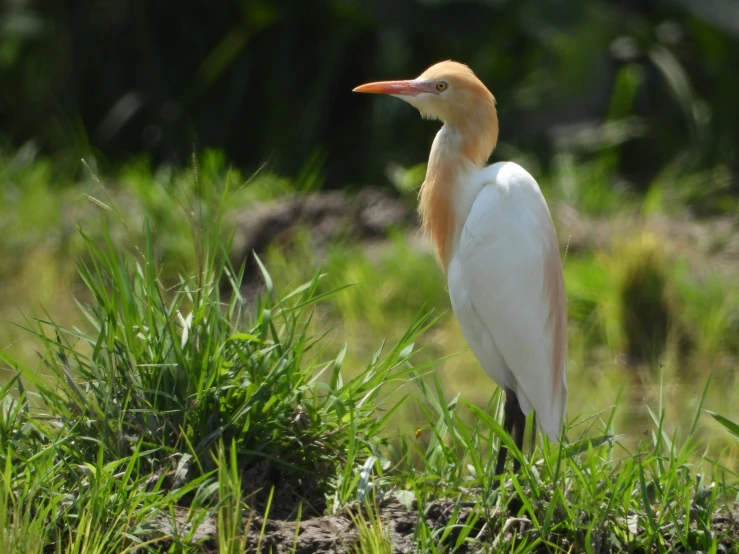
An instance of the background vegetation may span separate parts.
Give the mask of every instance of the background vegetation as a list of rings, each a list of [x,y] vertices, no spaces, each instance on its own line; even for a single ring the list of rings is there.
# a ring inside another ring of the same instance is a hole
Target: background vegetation
[[[681,172],[720,166],[735,174],[739,118],[735,100],[739,95],[737,6],[729,0],[681,0],[648,3],[599,0],[456,1],[334,0],[299,1],[238,0],[196,4],[87,0],[71,4],[52,1],[11,0],[0,6],[0,124],[5,145],[15,149],[28,141],[76,171],[80,155],[94,150],[96,158],[116,164],[144,151],[157,162],[187,163],[194,144],[219,148],[237,165],[253,169],[265,163],[280,174],[295,177],[307,168],[319,169],[328,186],[341,188],[381,182],[388,161],[409,165],[424,159],[433,126],[392,100],[374,102],[348,93],[355,85],[372,79],[413,77],[433,62],[451,58],[469,63],[496,95],[501,113],[503,147],[497,157],[511,157],[512,150],[524,152],[548,170],[554,154],[564,150],[589,156],[608,146],[620,153],[614,169],[622,180],[643,191],[655,175],[670,167]]]
[[[99,526],[99,552],[130,545],[130,535],[105,535],[117,523],[97,520],[96,503],[110,494],[123,470],[128,479],[113,513],[134,530],[154,512],[191,502],[223,515],[223,536],[238,535],[241,502],[263,511],[270,500],[241,484],[260,456],[322,475],[309,495],[330,513],[368,492],[359,470],[374,471],[385,491],[406,490],[425,502],[438,493],[425,485],[442,481],[454,491],[491,488],[485,465],[499,438],[494,430],[495,389],[468,351],[451,312],[443,277],[410,218],[371,238],[306,219],[300,228],[267,230],[261,255],[277,293],[265,289],[262,271],[244,244],[251,244],[244,222],[289,199],[326,205],[326,191],[338,191],[349,207],[374,186],[397,208],[412,213],[436,126],[399,101],[351,95],[351,88],[364,81],[415,76],[433,62],[450,58],[468,63],[497,96],[502,140],[490,161],[517,160],[536,176],[549,202],[561,241],[569,306],[570,439],[576,442],[563,474],[554,473],[556,450],[538,451],[538,470],[547,486],[525,490],[537,500],[525,513],[536,525],[524,546],[533,549],[557,521],[560,547],[594,545],[594,529],[617,529],[597,544],[670,545],[709,550],[721,543],[711,526],[717,499],[735,498],[738,442],[703,409],[739,421],[739,103],[739,7],[729,0],[676,0],[668,2],[549,1],[234,1],[198,5],[164,2],[10,0],[0,5],[0,370],[5,475],[0,490],[0,524],[37,534],[36,524],[65,551],[86,551],[70,529]],[[399,393],[373,396],[360,427],[350,428],[340,407],[361,402],[353,377],[378,382],[402,366],[425,375],[398,374]],[[537,511],[549,505],[558,475],[566,475],[568,498],[593,518]],[[189,467],[201,466],[184,487],[142,488],[142,483],[176,469],[183,458]],[[307,385],[327,360],[341,368],[343,382],[329,380],[331,403]],[[270,328],[274,301],[309,282],[286,302],[303,315]],[[293,459],[293,440],[356,457]],[[275,389],[266,397],[244,385],[274,366]],[[618,433],[619,445],[599,444],[592,453],[576,440]],[[191,344],[198,316],[209,335],[210,351]],[[289,420],[307,425],[264,451],[268,437],[283,434]],[[633,535],[633,516],[658,499],[662,505],[637,524],[647,533]],[[431,549],[439,534],[420,527],[413,538]],[[147,367],[197,368],[187,379],[173,369],[164,378]],[[382,341],[392,346],[387,365],[374,355]],[[264,341],[284,347],[286,359],[264,350]],[[5,534],[7,552],[27,536]],[[213,501],[214,481],[232,504]],[[624,502],[608,504],[613,480]],[[428,329],[417,319],[429,309],[435,319]],[[704,474],[721,475],[720,488],[711,487]],[[248,410],[266,414],[255,429]],[[463,450],[479,452],[479,458],[459,458]],[[662,526],[681,531],[664,540]],[[121,515],[132,501],[142,510]]]

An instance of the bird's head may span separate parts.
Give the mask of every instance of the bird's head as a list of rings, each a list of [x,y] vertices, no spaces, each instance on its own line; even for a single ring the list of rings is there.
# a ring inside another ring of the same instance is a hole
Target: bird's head
[[[445,61],[433,65],[415,79],[410,80],[375,82],[362,85],[355,88],[353,92],[385,94],[394,96],[403,100],[417,108],[423,117],[440,120],[445,123],[463,126],[470,121],[495,112],[495,98],[467,65],[452,61]]]
[[[458,151],[478,167],[486,161],[497,144],[498,134],[498,120],[494,97],[481,81],[477,78],[470,68],[458,62],[444,61],[431,66],[418,77],[411,80],[376,82],[362,85],[352,90],[356,92],[386,94],[394,96],[408,102],[419,110],[423,117],[440,120],[453,129],[462,137]]]

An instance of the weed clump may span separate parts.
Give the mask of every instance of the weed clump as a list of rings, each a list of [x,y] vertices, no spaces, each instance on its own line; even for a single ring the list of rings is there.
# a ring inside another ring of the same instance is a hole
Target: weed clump
[[[618,294],[620,302],[625,352],[631,362],[636,363],[652,362],[658,360],[665,351],[670,330],[674,319],[673,308],[668,301],[667,290],[667,271],[666,262],[655,237],[645,234],[623,244],[614,255],[618,257],[620,264],[620,271],[618,277]]]

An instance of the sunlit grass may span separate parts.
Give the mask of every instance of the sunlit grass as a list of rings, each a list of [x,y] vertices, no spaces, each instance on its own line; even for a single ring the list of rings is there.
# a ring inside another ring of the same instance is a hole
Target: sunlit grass
[[[495,476],[491,465],[501,441],[522,458],[500,426],[500,394],[471,357],[450,312],[443,280],[430,254],[400,234],[375,251],[335,244],[320,260],[304,241],[288,251],[272,251],[261,268],[262,294],[241,289],[242,270],[231,267],[215,209],[213,223],[191,243],[195,269],[174,274],[160,259],[156,235],[147,223],[138,243],[116,245],[103,221],[99,237],[81,234],[80,292],[74,315],[21,319],[32,358],[12,349],[0,353],[9,378],[0,392],[0,502],[0,545],[9,553],[52,551],[68,553],[158,551],[199,552],[193,529],[181,527],[176,515],[184,510],[190,522],[215,518],[217,551],[242,553],[248,544],[259,546],[268,529],[246,536],[256,513],[301,519],[374,501],[355,513],[356,542],[346,546],[356,552],[387,551],[390,539],[380,500],[400,493],[419,518],[411,538],[421,552],[441,552],[456,547],[494,544],[496,549],[530,552],[545,543],[556,549],[676,547],[715,550],[728,539],[714,532],[714,520],[736,494],[737,442],[732,435],[734,413],[715,399],[727,399],[727,381],[708,388],[702,371],[692,378],[693,390],[675,383],[683,362],[666,338],[666,353],[652,363],[633,364],[611,359],[629,340],[623,329],[624,307],[629,301],[628,275],[641,275],[640,255],[652,246],[569,257],[565,265],[570,297],[575,305],[570,340],[570,444],[560,448],[540,437],[535,452],[526,453],[522,473]],[[450,497],[472,503],[463,521],[457,521],[462,504],[451,510],[447,522],[433,528],[421,515],[439,499]],[[671,275],[670,261],[647,257],[652,271]],[[704,415],[706,407],[729,418],[717,421]],[[247,476],[265,467],[255,486]],[[700,361],[702,350],[691,345],[689,354]],[[511,534],[509,515],[523,527]],[[193,217],[193,229],[206,229]]]
[[[474,545],[486,520],[499,548],[534,549],[547,536],[561,547],[612,542],[653,547],[663,541],[660,528],[672,526],[671,544],[712,549],[718,539],[705,532],[722,500],[733,496],[739,451],[730,423],[738,420],[739,294],[730,279],[665,250],[653,234],[637,225],[599,250],[568,251],[564,266],[569,305],[569,438],[574,443],[565,453],[543,441],[519,481],[508,473],[503,493],[494,492],[490,464],[502,435],[496,421],[499,395],[470,353],[451,312],[445,278],[416,232],[398,229],[388,240],[367,245],[338,241],[315,251],[308,228],[289,246],[269,249],[263,263],[270,270],[259,292],[239,286],[241,271],[229,265],[229,216],[255,203],[301,187],[264,174],[250,179],[226,169],[222,158],[212,155],[189,170],[150,172],[146,163],[133,164],[121,172],[118,183],[103,183],[91,168],[78,188],[56,188],[48,166],[31,164],[4,168],[4,185],[11,198],[0,241],[4,261],[0,315],[7,323],[0,326],[2,365],[0,544],[3,552],[40,552],[53,544],[57,552],[122,552],[168,544],[192,552],[194,531],[160,527],[186,497],[193,522],[218,514],[219,551],[243,551],[247,519],[272,507],[279,490],[245,490],[243,470],[267,458],[282,477],[308,466],[329,513],[374,492],[407,491],[424,506],[439,496],[463,494],[478,506],[466,522],[435,530],[420,522],[413,538],[424,552],[443,551],[440,542]],[[355,551],[368,552],[388,548],[387,528],[369,506]],[[631,213],[639,204],[618,196],[581,198],[575,189],[567,198],[600,215],[619,206]],[[519,516],[530,521],[517,539],[490,517],[524,499]],[[189,475],[176,491],[165,487],[167,470]],[[306,517],[315,504],[288,506],[288,510]],[[605,435],[620,435],[615,444],[601,442]],[[561,191],[547,184],[547,194],[556,199]],[[705,418],[704,408],[727,419]],[[584,521],[568,505],[590,515]]]
[[[22,152],[0,164],[0,198],[0,277],[4,285],[0,288],[0,322],[0,348],[22,350],[22,359],[30,359],[36,356],[22,339],[24,333],[9,323],[21,321],[21,314],[64,316],[70,325],[84,323],[75,312],[74,296],[86,294],[76,271],[76,263],[86,255],[86,246],[77,228],[82,228],[91,237],[101,238],[104,226],[118,248],[139,246],[143,237],[143,223],[146,218],[157,236],[156,253],[158,259],[165,260],[163,271],[170,277],[176,277],[183,270],[192,271],[197,263],[192,246],[193,234],[210,233],[216,219],[234,214],[244,206],[294,192],[300,184],[265,173],[248,176],[228,167],[222,154],[208,150],[191,168],[183,170],[165,167],[154,170],[146,159],[134,161],[120,170],[115,177],[98,175],[93,162],[81,164],[79,179],[74,182],[66,175],[59,176],[50,162],[29,157]],[[223,238],[227,239],[231,231],[224,231]],[[196,219],[200,222],[199,227],[191,224]]]

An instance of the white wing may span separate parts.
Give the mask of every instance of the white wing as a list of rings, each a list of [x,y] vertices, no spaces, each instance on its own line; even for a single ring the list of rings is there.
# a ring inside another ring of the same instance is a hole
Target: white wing
[[[473,203],[448,268],[449,289],[455,313],[469,345],[485,370],[500,386],[515,391],[524,414],[535,410],[541,428],[553,440],[558,440],[566,410],[567,392],[565,369],[566,349],[566,297],[556,235],[546,203],[534,178],[518,165],[508,162],[493,165],[482,172],[483,186]]]

